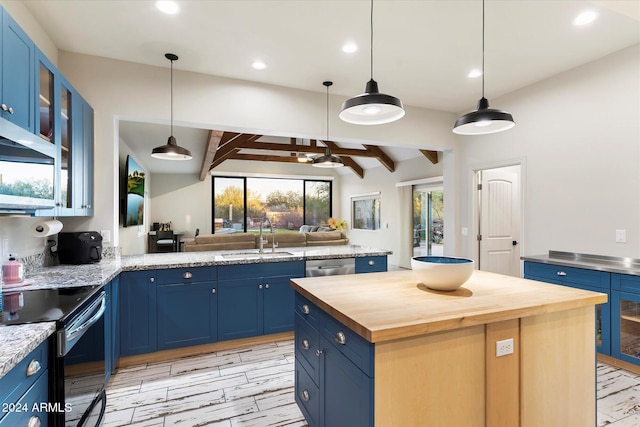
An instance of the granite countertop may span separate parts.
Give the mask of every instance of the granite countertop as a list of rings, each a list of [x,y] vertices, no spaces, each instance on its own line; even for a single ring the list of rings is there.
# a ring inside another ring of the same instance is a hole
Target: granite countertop
[[[298,248],[276,248],[276,252],[286,252],[291,254],[280,254],[276,257],[259,257],[255,254],[248,254],[250,250],[165,253],[123,256],[114,258],[103,258],[99,263],[80,265],[63,265],[52,267],[44,267],[26,274],[24,286],[4,288],[2,292],[17,292],[38,289],[46,289],[106,284],[123,271],[131,271],[172,268],[243,264],[343,258],[390,255],[392,251],[354,245],[337,246],[304,247]],[[0,326],[0,379],[34,349],[55,331],[55,322],[45,322],[20,325]],[[232,258],[225,258],[222,254],[231,254]],[[270,253],[270,249],[265,249],[265,254]]]
[[[568,267],[572,267],[585,269],[640,276],[640,259],[607,256],[554,251],[549,251],[548,255],[522,256],[520,260],[550,264]]]
[[[421,335],[471,326],[596,305],[607,302],[607,294],[549,284],[510,276],[475,270],[470,279],[454,292],[443,292],[430,290],[416,279],[413,271],[403,270],[351,276],[309,277],[290,280],[294,289],[336,319],[371,343],[410,338]]]

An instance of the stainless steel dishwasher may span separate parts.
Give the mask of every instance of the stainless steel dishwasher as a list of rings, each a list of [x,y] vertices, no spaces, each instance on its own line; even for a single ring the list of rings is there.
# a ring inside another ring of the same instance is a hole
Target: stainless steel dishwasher
[[[308,260],[305,263],[305,276],[310,277],[329,276],[334,275],[355,274],[355,258],[340,258],[338,259]]]

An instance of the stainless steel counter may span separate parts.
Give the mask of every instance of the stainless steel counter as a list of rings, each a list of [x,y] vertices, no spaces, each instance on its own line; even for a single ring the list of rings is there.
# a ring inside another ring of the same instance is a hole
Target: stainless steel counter
[[[632,275],[640,275],[640,259],[584,254],[555,251],[549,251],[548,255],[526,256],[522,256],[520,260],[542,263],[593,270]]]

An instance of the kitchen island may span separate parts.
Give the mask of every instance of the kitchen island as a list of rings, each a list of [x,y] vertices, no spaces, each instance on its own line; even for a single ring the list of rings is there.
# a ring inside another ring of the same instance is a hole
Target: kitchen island
[[[594,426],[596,417],[595,373],[594,306],[608,301],[604,294],[478,271],[458,290],[451,292],[432,291],[416,280],[411,270],[348,276],[294,279],[290,282],[296,293],[296,399],[311,426],[467,426]],[[514,340],[503,345],[513,353],[496,357],[497,341]]]

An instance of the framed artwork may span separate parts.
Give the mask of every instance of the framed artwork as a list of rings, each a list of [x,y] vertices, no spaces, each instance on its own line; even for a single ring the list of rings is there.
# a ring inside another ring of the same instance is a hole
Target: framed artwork
[[[143,224],[145,199],[144,201],[145,172],[135,161],[131,156],[127,156],[126,167],[126,181],[127,187],[124,226],[137,226]]]
[[[374,230],[378,230],[381,228],[380,205],[380,192],[376,192],[360,195],[351,196],[351,202],[352,216],[351,221],[353,229]]]

